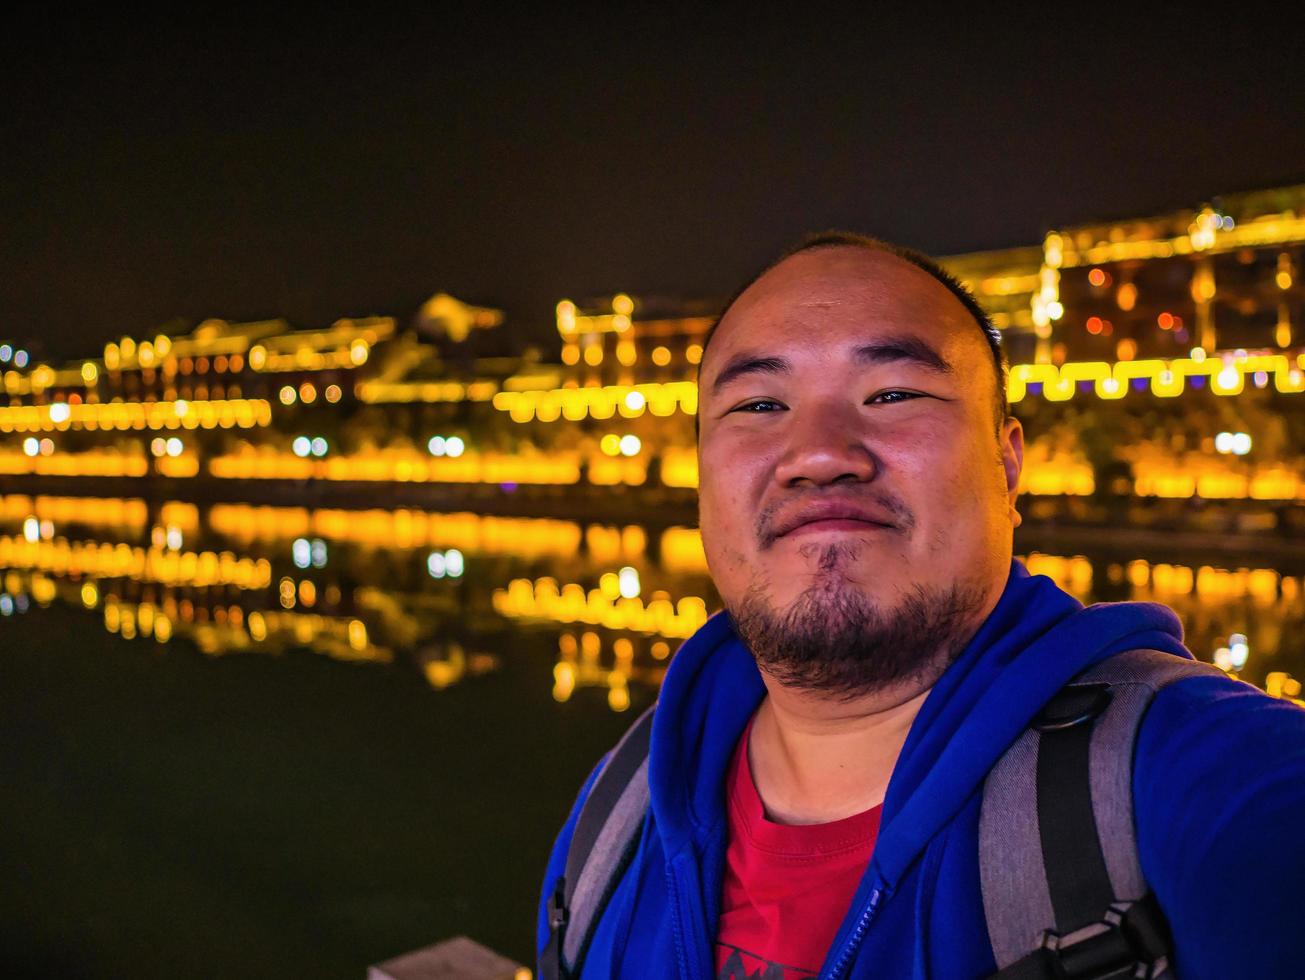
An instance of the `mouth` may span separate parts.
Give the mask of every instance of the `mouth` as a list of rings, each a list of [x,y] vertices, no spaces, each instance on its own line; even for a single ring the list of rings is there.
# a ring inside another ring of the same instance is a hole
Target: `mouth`
[[[887,531],[893,529],[888,525],[859,518],[832,517],[812,520],[799,525],[777,536],[783,538],[794,538],[807,535],[827,533],[842,534]]]

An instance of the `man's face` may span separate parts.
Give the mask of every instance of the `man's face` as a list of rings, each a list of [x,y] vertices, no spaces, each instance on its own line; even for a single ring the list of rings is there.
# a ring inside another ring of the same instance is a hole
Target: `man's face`
[[[925,668],[932,651],[943,657],[956,653],[995,605],[1008,575],[1023,445],[1020,424],[1008,419],[996,433],[993,356],[972,317],[952,293],[922,270],[890,253],[854,247],[829,247],[796,254],[769,271],[738,298],[716,329],[701,371],[699,460],[701,532],[710,570],[721,596],[762,667],[797,685],[848,693],[901,679]]]

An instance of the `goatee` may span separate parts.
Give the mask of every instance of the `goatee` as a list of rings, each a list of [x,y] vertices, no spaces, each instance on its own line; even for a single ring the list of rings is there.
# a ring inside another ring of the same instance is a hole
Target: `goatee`
[[[754,656],[760,669],[785,686],[846,700],[927,677],[932,681],[957,657],[978,627],[974,620],[984,601],[987,591],[976,583],[956,582],[946,589],[914,585],[890,608],[879,606],[842,575],[840,567],[847,554],[839,545],[829,545],[822,557],[816,580],[784,610],[778,612],[769,606],[763,581],[753,581],[737,608],[728,609],[739,636]]]

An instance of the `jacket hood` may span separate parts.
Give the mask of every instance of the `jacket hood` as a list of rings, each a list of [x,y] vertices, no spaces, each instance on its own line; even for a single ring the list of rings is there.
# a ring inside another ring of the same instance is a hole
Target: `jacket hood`
[[[931,690],[912,725],[888,786],[872,867],[891,890],[941,828],[955,815],[1049,698],[1070,679],[1097,661],[1131,648],[1152,648],[1187,657],[1178,616],[1162,604],[1137,602],[1101,603],[1085,607],[1044,575],[1031,575],[1020,561],[1013,558],[1003,594],[981,627]],[[766,692],[759,672],[725,612],[717,613],[680,647],[667,671],[654,720],[649,765],[651,808],[669,861],[690,847],[701,855],[724,820],[724,779],[729,759],[744,727]]]

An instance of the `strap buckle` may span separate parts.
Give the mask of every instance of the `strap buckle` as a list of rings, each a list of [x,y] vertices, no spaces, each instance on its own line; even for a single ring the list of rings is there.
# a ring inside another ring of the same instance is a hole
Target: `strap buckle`
[[[1167,953],[1168,946],[1162,925],[1157,925],[1158,910],[1151,895],[1141,900],[1111,904],[1103,919],[1062,936],[1047,929],[1041,947],[1051,953],[1057,980],[1153,980],[1163,975],[1169,968]]]
[[[1048,702],[1033,722],[1032,727],[1040,732],[1047,732],[1064,730],[1092,720],[1104,711],[1111,701],[1112,694],[1110,685],[1103,683],[1069,684]]]

